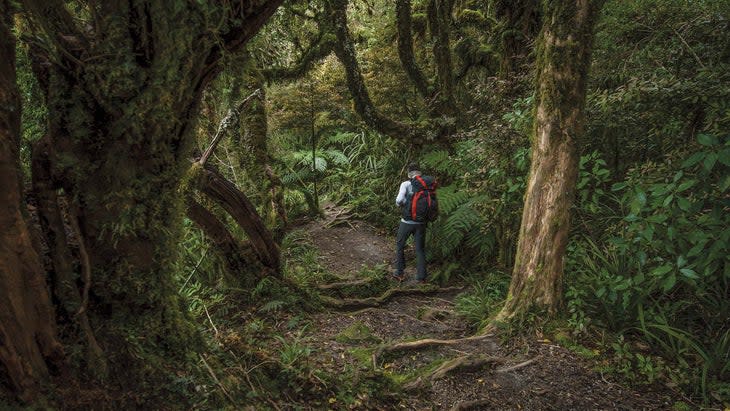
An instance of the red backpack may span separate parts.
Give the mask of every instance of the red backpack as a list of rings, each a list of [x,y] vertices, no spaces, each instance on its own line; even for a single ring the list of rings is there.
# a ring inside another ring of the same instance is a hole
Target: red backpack
[[[411,189],[406,198],[406,205],[403,210],[403,219],[418,222],[428,222],[435,221],[438,216],[438,202],[436,194],[437,183],[433,177],[429,176],[416,176],[410,180],[411,184]]]

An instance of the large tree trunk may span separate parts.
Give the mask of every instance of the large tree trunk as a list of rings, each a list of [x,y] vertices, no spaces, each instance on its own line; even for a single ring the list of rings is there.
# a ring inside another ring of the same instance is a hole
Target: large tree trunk
[[[578,172],[578,154],[575,144],[583,132],[586,87],[594,25],[601,2],[592,0],[545,2],[545,17],[537,52],[537,88],[536,109],[531,164],[512,279],[506,304],[496,320],[506,320],[533,308],[546,311],[550,315],[555,313],[561,301],[562,291],[563,260],[569,232],[569,211],[573,200]]]
[[[244,95],[259,90],[258,94],[241,114],[239,122],[239,132],[234,135],[239,138],[233,140],[238,157],[251,180],[259,184],[263,207],[262,216],[268,227],[272,227],[274,237],[277,241],[281,239],[287,226],[287,218],[284,200],[284,190],[282,182],[271,166],[271,159],[267,144],[268,124],[264,78],[255,60],[249,59],[243,70],[243,85]]]
[[[455,116],[457,111],[454,94],[454,85],[453,68],[451,54],[450,34],[451,14],[453,4],[452,0],[430,0],[428,7],[428,13],[429,25],[433,42],[433,52],[436,65],[438,90],[437,101],[440,113],[449,116]]]
[[[85,3],[94,24],[82,27],[68,14],[65,2],[60,0],[25,0],[24,4],[50,41],[47,101],[50,122],[49,131],[54,151],[51,155],[52,174],[61,184],[81,225],[79,229],[92,275],[88,314],[102,348],[110,354],[110,362],[120,371],[112,377],[150,379],[150,362],[172,365],[184,362],[188,352],[200,344],[197,334],[178,303],[172,277],[184,205],[177,186],[189,164],[193,126],[202,90],[218,72],[220,56],[244,45],[277,8],[282,0],[213,2],[145,1]]]
[[[0,319],[0,378],[8,382],[21,400],[29,402],[39,397],[40,384],[48,375],[48,363],[58,367],[63,356],[63,351],[57,340],[53,311],[47,291],[40,258],[33,246],[23,209],[22,186],[19,158],[20,102],[15,73],[15,42],[10,27],[13,21],[8,0],[0,0],[0,205]]]

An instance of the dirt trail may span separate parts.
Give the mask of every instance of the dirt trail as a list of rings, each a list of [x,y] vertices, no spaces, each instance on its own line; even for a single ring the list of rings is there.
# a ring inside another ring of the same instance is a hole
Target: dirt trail
[[[319,362],[331,372],[343,372],[348,367],[358,366],[356,352],[406,341],[425,339],[453,340],[447,345],[431,346],[425,349],[406,349],[382,353],[371,366],[378,367],[387,373],[411,376],[404,379],[405,399],[387,409],[427,410],[475,409],[586,410],[604,409],[611,410],[671,409],[674,401],[664,390],[634,389],[620,385],[591,370],[586,362],[568,350],[545,339],[539,340],[501,343],[495,338],[466,339],[473,335],[465,321],[454,312],[454,300],[461,291],[436,291],[431,294],[396,295],[380,306],[352,311],[336,311],[319,314],[312,319],[311,340],[319,357]],[[329,206],[324,220],[310,223],[306,228],[319,251],[322,265],[344,279],[357,279],[360,268],[388,262],[392,259],[394,239],[381,236],[365,224],[348,220],[340,208]],[[429,372],[458,358],[472,367],[457,368],[453,371],[430,376]],[[392,287],[412,288],[416,285],[393,283]]]

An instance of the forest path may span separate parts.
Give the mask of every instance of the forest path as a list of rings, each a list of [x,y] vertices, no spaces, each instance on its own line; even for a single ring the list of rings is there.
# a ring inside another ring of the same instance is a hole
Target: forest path
[[[511,409],[552,410],[575,409],[671,409],[674,400],[662,390],[635,390],[613,382],[589,368],[589,364],[574,353],[546,339],[538,339],[502,342],[491,336],[475,338],[466,321],[454,311],[456,296],[465,290],[451,288],[439,289],[434,286],[417,286],[410,281],[399,283],[382,278],[389,276],[391,270],[380,274],[380,288],[363,274],[362,269],[388,263],[393,258],[394,238],[386,238],[364,223],[350,220],[343,209],[327,205],[324,219],[309,223],[305,228],[319,253],[320,263],[345,282],[352,281],[354,285],[321,290],[338,299],[347,299],[353,291],[359,298],[371,288],[382,296],[384,281],[390,297],[370,307],[339,308],[313,316],[307,337],[315,348],[316,364],[330,373],[364,374],[376,367],[402,383],[404,395],[398,404],[375,405],[367,398],[361,397],[355,409],[404,409],[408,410]],[[416,348],[395,345],[420,339],[422,345]],[[413,265],[413,250],[407,253],[407,264]],[[348,407],[331,402],[332,409],[344,409]],[[413,267],[406,270],[407,278],[413,278]]]

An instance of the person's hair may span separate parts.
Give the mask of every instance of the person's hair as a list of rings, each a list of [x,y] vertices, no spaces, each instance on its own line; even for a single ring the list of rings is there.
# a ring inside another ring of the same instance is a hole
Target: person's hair
[[[422,175],[421,174],[420,168],[417,163],[414,162],[407,165],[407,172],[408,178],[413,178],[418,175]]]

